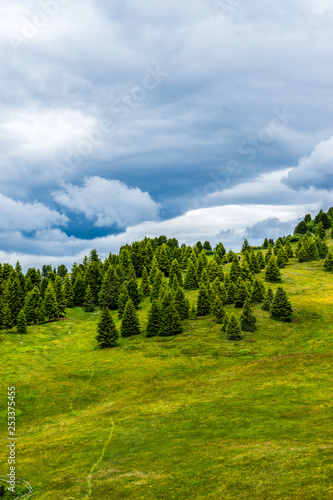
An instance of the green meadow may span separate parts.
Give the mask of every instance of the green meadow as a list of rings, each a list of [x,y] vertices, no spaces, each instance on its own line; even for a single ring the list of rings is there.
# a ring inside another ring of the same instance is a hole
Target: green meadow
[[[294,309],[294,321],[286,324],[271,320],[268,313],[255,306],[258,332],[244,334],[243,340],[236,342],[226,341],[212,316],[184,321],[184,334],[174,337],[145,339],[144,334],[134,338],[119,339],[117,347],[100,351],[95,338],[99,312],[85,314],[81,308],[68,309],[66,319],[28,328],[27,336],[2,330],[0,337],[1,365],[1,439],[0,443],[1,475],[9,473],[7,443],[7,387],[16,386],[17,433],[17,475],[31,484],[36,500],[126,500],[162,500],[278,499],[321,500],[333,498],[333,405],[332,401],[333,373],[333,274],[323,271],[323,260],[300,264],[293,258],[286,268],[282,269],[283,283]],[[146,298],[138,311],[143,331],[150,302]],[[186,292],[192,304],[196,302],[196,292]],[[228,305],[228,311],[235,310],[239,316],[240,310]],[[118,326],[117,312],[112,312]]]

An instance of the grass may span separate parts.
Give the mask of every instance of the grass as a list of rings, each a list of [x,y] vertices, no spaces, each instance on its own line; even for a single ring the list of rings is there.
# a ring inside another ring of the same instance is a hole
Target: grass
[[[30,328],[27,336],[1,332],[1,440],[0,444],[1,474],[7,474],[7,386],[15,386],[17,394],[17,476],[26,479],[34,489],[34,498],[41,500],[163,499],[167,500],[208,499],[310,499],[321,500],[333,498],[332,379],[333,323],[333,275],[323,272],[322,261],[300,264],[294,260],[282,271],[285,287],[295,309],[294,323],[284,324],[274,321],[256,305],[258,332],[249,334],[240,342],[226,342],[211,316],[185,321],[183,336],[145,339],[143,335],[128,339],[120,339],[118,347],[100,351],[94,338],[99,314],[85,314],[80,308],[70,309],[66,320]],[[145,324],[149,304],[146,300],[139,312],[141,324]],[[187,295],[193,303],[198,292],[191,292]]]

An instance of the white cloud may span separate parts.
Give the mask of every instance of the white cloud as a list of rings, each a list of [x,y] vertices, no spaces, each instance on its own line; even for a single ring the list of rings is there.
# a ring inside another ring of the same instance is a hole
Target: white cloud
[[[40,229],[48,228],[57,225],[66,225],[69,219],[64,215],[56,211],[49,208],[42,204],[37,202],[33,203],[25,203],[20,201],[16,201],[0,193],[0,210],[1,214],[0,221],[0,230],[11,231],[19,230],[24,231],[34,231]]]
[[[159,209],[158,204],[154,202],[148,193],[142,191],[138,188],[130,188],[125,184],[116,180],[103,179],[97,176],[84,178],[84,185],[81,187],[68,184],[63,190],[55,191],[51,194],[58,204],[78,213],[83,213],[88,220],[94,222],[95,227],[114,226],[125,227],[129,225],[134,225],[146,220],[152,221],[158,219]]]
[[[295,189],[312,187],[333,191],[333,136],[326,141],[322,141],[317,145],[309,156],[303,158],[299,161],[298,166],[290,171],[285,180],[286,184]]]

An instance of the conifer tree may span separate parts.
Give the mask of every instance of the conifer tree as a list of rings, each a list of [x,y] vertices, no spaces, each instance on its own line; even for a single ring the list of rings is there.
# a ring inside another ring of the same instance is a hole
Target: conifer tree
[[[154,300],[152,303],[148,316],[148,320],[146,328],[146,337],[152,337],[158,335],[161,328],[162,314],[160,306],[158,302],[159,301]]]
[[[183,282],[181,269],[179,263],[177,259],[174,259],[171,265],[169,277],[170,282],[172,282],[174,279],[181,288],[183,286]]]
[[[102,285],[99,294],[99,305],[103,308],[107,307],[110,310],[116,310],[118,307],[118,299],[121,287],[121,284],[117,274],[114,266],[109,266],[109,267],[103,279]]]
[[[276,262],[278,267],[280,268],[284,268],[286,264],[286,257],[285,255],[282,247],[280,247],[278,251],[277,256]]]
[[[265,293],[265,287],[263,283],[260,279],[256,279],[253,284],[252,286],[251,293],[251,301],[254,305],[254,303],[259,303],[263,302]]]
[[[54,291],[55,292],[58,309],[57,316],[58,314],[58,319],[61,315],[65,315],[66,303],[66,299],[64,294],[63,281],[62,279],[58,274],[55,278],[53,285]]]
[[[84,301],[84,311],[87,312],[93,312],[95,308],[94,302],[94,298],[90,285],[88,285],[86,291]]]
[[[162,318],[161,327],[159,332],[159,336],[170,336],[174,335],[181,334],[183,330],[181,319],[176,309],[172,300],[169,301],[167,306],[162,307]]]
[[[240,320],[241,324],[241,330],[244,331],[253,332],[257,330],[256,323],[256,319],[253,313],[253,310],[251,302],[249,298],[247,298],[244,304]]]
[[[42,309],[42,301],[39,290],[36,285],[31,291],[27,294],[25,302],[24,310],[27,322],[36,324],[40,322],[40,317]]]
[[[27,332],[27,322],[25,314],[23,308],[19,313],[17,319],[17,333],[22,334],[26,334]]]
[[[163,278],[163,274],[159,269],[155,274],[154,282],[153,282],[150,295],[150,301],[157,300],[159,296],[160,292],[160,289],[162,285]]]
[[[285,251],[288,257],[289,258],[293,258],[294,256],[291,244],[289,240],[288,240],[285,246]]]
[[[262,306],[262,310],[266,311],[270,311],[274,296],[272,289],[269,287],[265,293],[264,302]]]
[[[242,308],[245,302],[246,298],[248,298],[248,291],[246,285],[244,281],[239,279],[237,285],[235,300],[235,307],[238,308]]]
[[[18,314],[22,308],[24,303],[24,297],[19,278],[15,276],[15,278],[9,281],[7,295],[8,299],[8,304],[10,308],[12,318],[15,325]]]
[[[320,257],[316,241],[314,238],[311,238],[308,248],[308,256],[310,260],[319,260],[320,258]]]
[[[267,265],[269,262],[273,254],[272,248],[271,245],[269,245],[265,256],[265,264]]]
[[[141,301],[142,297],[140,293],[140,291],[138,287],[138,283],[136,279],[132,279],[128,281],[127,285],[127,289],[130,297],[136,309],[137,309]]]
[[[13,327],[13,320],[11,310],[7,302],[4,302],[3,309],[2,319],[2,323],[7,332]]]
[[[145,297],[149,297],[151,289],[150,284],[148,272],[146,267],[144,267],[142,272],[141,285],[141,291],[143,296]]]
[[[266,265],[265,260],[263,254],[262,250],[258,251],[257,256],[258,264],[261,270],[264,269]]]
[[[324,226],[322,222],[319,222],[319,223],[316,230],[315,236],[322,240],[326,237],[326,232]]]
[[[226,328],[226,338],[229,340],[241,340],[242,336],[241,335],[241,328],[238,320],[235,314],[233,313],[232,312],[229,318],[228,324]]]
[[[333,254],[330,252],[329,252],[324,262],[324,268],[325,270],[330,272],[333,271]]]
[[[121,330],[121,336],[125,338],[126,337],[134,336],[135,335],[140,334],[140,326],[135,307],[131,299],[129,299],[126,304],[122,317]]]
[[[306,262],[310,259],[309,258],[308,254],[304,246],[302,245],[299,250],[298,253],[298,258],[299,262]]]
[[[210,314],[211,305],[210,300],[210,295],[209,291],[205,285],[201,283],[199,290],[199,292],[197,302],[197,312],[198,316],[204,316]]]
[[[209,263],[207,267],[207,272],[210,282],[214,282],[216,280],[214,279],[219,279],[221,275],[221,272],[219,267],[217,263],[213,258]]]
[[[216,296],[213,301],[212,304],[211,310],[217,324],[222,324],[226,315],[226,312],[221,300],[219,296]]]
[[[167,244],[163,243],[163,244],[160,249],[160,251],[158,257],[159,268],[165,275],[167,277],[169,276],[170,268],[170,259],[169,250]]]
[[[227,289],[226,302],[226,304],[231,304],[235,302],[236,292],[235,286],[234,285],[232,281],[231,281]]]
[[[182,288],[178,287],[175,293],[174,298],[174,302],[175,308],[180,316],[181,320],[184,320],[189,318],[189,312],[190,314],[188,298],[186,299],[184,291]]]
[[[205,250],[202,250],[199,255],[197,262],[197,266],[196,271],[197,269],[197,275],[200,282],[201,279],[201,275],[204,269],[208,268],[207,267],[208,262],[206,252]]]
[[[100,291],[102,282],[101,263],[93,259],[86,267],[85,278],[85,289],[90,284],[91,291],[94,299],[94,303],[97,304],[98,302],[98,295]]]
[[[70,308],[74,307],[74,292],[71,277],[68,273],[65,277],[64,282],[64,294],[66,303],[66,307]]]
[[[235,283],[237,282],[241,274],[240,263],[239,265],[238,257],[235,255],[234,255],[229,275],[232,282]]]
[[[229,321],[229,316],[226,314],[222,322],[221,327],[221,331],[222,333],[226,334],[227,329]]]
[[[279,286],[276,292],[274,298],[271,308],[271,317],[274,319],[283,321],[288,322],[292,321],[292,317],[293,313],[291,304],[284,289]]]
[[[198,288],[198,278],[196,270],[192,260],[189,260],[185,276],[184,283],[184,288],[188,290],[193,290]]]
[[[159,271],[159,264],[156,255],[154,255],[152,261],[151,267],[149,275],[150,284],[153,284],[157,271]]]
[[[127,281],[125,281],[122,286],[121,291],[118,298],[118,318],[121,319],[125,308],[126,304],[130,298],[127,287]]]
[[[119,335],[112,317],[110,310],[106,306],[102,310],[100,319],[97,326],[97,332],[96,339],[98,343],[100,348],[109,348],[116,345],[117,340]]]
[[[281,282],[282,280],[280,271],[277,265],[275,257],[272,255],[267,265],[266,269],[265,278],[267,282]]]
[[[58,315],[58,307],[55,292],[51,283],[49,283],[45,291],[44,298],[44,302],[43,306],[45,313],[49,320],[50,321]]]
[[[327,254],[329,253],[329,249],[326,240],[321,240],[323,241],[320,241],[319,245],[317,244],[320,257],[322,259],[326,258]]]
[[[86,289],[84,280],[83,276],[81,272],[78,272],[74,282],[74,288],[73,286],[74,296],[74,304],[77,306],[81,306],[83,305]]]

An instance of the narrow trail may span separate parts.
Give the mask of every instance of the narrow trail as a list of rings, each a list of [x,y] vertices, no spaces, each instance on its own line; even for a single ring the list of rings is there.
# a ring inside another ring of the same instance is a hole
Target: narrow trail
[[[104,457],[106,449],[112,438],[113,433],[115,428],[114,421],[112,421],[112,427],[110,432],[108,438],[104,444],[101,454],[99,458],[96,462],[91,468],[89,472],[89,476],[87,478],[88,492],[86,496],[85,495],[84,500],[88,500],[91,496],[92,492],[92,481],[91,481],[93,473],[98,466],[102,461]]]

